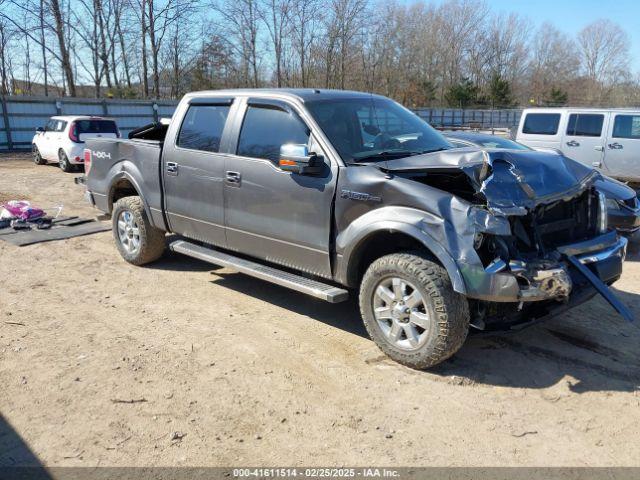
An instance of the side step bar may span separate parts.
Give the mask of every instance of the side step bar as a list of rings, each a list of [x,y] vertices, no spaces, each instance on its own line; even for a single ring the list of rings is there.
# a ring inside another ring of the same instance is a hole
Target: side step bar
[[[217,265],[230,268],[242,273],[307,294],[314,297],[333,303],[337,303],[347,300],[348,296],[347,290],[301,276],[272,267],[241,258],[183,240],[176,240],[169,244],[170,250]]]

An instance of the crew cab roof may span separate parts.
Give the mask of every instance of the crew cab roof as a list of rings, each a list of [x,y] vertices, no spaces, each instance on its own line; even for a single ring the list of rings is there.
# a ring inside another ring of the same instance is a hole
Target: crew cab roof
[[[186,94],[185,98],[233,97],[240,96],[271,97],[283,97],[302,102],[307,102],[317,100],[321,100],[347,98],[369,98],[373,97],[377,98],[386,99],[386,97],[364,92],[326,89],[282,88],[257,88],[255,89],[235,89],[219,90],[199,91]]]

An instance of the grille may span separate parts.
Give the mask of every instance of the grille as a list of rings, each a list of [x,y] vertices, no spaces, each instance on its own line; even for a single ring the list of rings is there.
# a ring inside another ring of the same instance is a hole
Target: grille
[[[551,249],[558,246],[578,242],[592,237],[596,234],[598,211],[598,199],[595,190],[591,189],[567,201],[559,201],[551,204],[538,206],[533,212],[524,217],[514,218],[512,222],[512,230],[515,235],[517,248],[521,251],[534,251]]]

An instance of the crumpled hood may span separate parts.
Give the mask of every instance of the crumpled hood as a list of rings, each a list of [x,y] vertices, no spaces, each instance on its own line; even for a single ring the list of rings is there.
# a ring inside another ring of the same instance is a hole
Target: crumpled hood
[[[598,172],[562,155],[550,152],[487,149],[483,150],[471,149],[454,149],[446,151],[398,159],[378,164],[383,170],[391,172],[419,172],[461,170],[468,175],[477,192],[483,194],[490,210],[506,215],[525,215],[528,209],[540,204],[575,196],[583,191],[601,177]]]

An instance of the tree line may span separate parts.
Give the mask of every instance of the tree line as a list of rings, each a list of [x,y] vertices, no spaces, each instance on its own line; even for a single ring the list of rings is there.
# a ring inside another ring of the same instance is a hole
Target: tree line
[[[352,89],[384,94],[410,106],[447,106],[586,105],[630,106],[640,104],[640,80],[631,72],[629,35],[618,25],[606,19],[593,22],[573,36],[550,24],[532,25],[530,20],[516,13],[494,13],[483,0],[448,0],[443,3],[360,0],[0,0],[0,92],[4,94],[32,94],[129,98],[177,98],[192,90],[247,87],[303,87]]]

